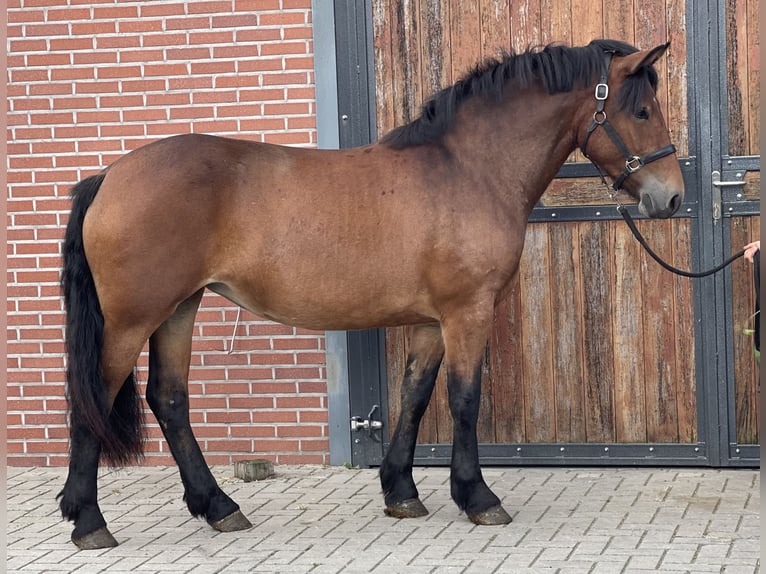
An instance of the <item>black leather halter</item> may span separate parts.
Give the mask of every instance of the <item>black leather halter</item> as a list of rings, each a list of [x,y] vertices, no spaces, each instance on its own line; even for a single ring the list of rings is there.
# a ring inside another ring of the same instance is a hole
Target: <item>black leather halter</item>
[[[596,110],[593,115],[593,120],[588,128],[580,148],[585,157],[591,161],[598,171],[602,181],[606,183],[604,172],[600,167],[587,153],[587,145],[590,137],[598,127],[603,127],[610,139],[620,151],[625,159],[625,169],[615,180],[612,185],[615,191],[619,190],[626,179],[632,174],[638,171],[645,165],[676,152],[676,147],[672,144],[667,145],[644,156],[632,155],[620,136],[609,122],[604,108],[609,92],[609,87],[607,83],[608,71],[611,63],[612,53],[607,53],[602,73],[595,90],[595,98],[597,103]]]

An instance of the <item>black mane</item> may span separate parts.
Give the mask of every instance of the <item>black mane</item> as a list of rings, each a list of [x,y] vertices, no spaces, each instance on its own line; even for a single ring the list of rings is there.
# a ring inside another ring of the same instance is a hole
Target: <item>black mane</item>
[[[501,101],[508,81],[512,80],[515,88],[524,89],[534,82],[540,82],[547,93],[552,94],[571,91],[575,87],[583,87],[595,82],[601,73],[605,62],[605,53],[612,52],[617,56],[624,56],[636,52],[636,48],[624,42],[603,39],[593,41],[585,47],[570,47],[552,44],[540,49],[531,49],[519,54],[503,54],[500,59],[487,59],[453,85],[438,92],[423,105],[420,116],[410,123],[396,128],[382,137],[380,142],[395,149],[426,144],[435,141],[448,132],[452,125],[458,108],[468,99],[479,97],[494,101]],[[648,86],[656,90],[658,78],[654,68],[647,68],[627,79],[619,93],[619,107],[635,113],[639,108]]]

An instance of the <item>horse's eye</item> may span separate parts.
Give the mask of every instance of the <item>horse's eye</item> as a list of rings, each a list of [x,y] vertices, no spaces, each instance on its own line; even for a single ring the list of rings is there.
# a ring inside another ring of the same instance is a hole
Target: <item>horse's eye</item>
[[[641,120],[648,120],[649,118],[649,111],[644,107],[639,110],[635,115],[635,117]]]

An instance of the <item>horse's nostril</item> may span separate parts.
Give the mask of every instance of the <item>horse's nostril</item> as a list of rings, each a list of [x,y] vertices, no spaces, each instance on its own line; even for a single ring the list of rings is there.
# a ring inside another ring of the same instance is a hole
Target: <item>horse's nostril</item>
[[[669,206],[671,213],[675,213],[677,211],[681,204],[681,198],[680,194],[676,194],[670,199]]]

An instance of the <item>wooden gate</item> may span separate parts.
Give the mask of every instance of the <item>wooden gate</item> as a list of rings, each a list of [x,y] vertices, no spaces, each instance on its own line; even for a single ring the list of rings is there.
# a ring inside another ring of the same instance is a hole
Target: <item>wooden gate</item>
[[[483,463],[752,464],[758,461],[758,375],[747,330],[753,326],[752,268],[741,260],[719,277],[700,284],[668,273],[646,255],[618,217],[592,167],[577,153],[571,157],[532,214],[517,282],[508,298],[498,306],[483,369],[479,435]],[[688,186],[683,207],[671,221],[639,221],[639,227],[658,254],[681,268],[705,268],[759,235],[759,85],[757,1],[729,0],[715,8],[671,0],[615,0],[606,7],[600,0],[472,0],[372,0],[370,6],[378,135],[415,118],[427,96],[452,83],[482,58],[498,55],[500,48],[518,51],[556,41],[580,46],[597,37],[621,39],[643,48],[671,40],[671,49],[658,65],[661,80],[659,95]],[[416,463],[447,464],[452,431],[443,372],[421,427]],[[398,416],[399,390],[408,344],[408,329],[387,329],[385,339],[387,387],[381,391],[385,422],[381,438],[383,448]],[[723,181],[741,185],[712,185],[711,171],[721,171]],[[707,38],[706,19],[719,22],[718,33]],[[725,61],[717,62],[716,38],[725,49]],[[710,79],[698,80],[705,63],[710,67]],[[358,462],[373,464],[380,460],[375,453]]]

